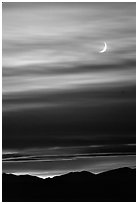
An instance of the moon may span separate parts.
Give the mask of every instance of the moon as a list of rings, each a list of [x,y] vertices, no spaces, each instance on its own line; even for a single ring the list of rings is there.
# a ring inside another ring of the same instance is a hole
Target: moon
[[[98,53],[102,53],[106,52],[107,48],[107,45],[105,41],[104,43],[104,48]]]

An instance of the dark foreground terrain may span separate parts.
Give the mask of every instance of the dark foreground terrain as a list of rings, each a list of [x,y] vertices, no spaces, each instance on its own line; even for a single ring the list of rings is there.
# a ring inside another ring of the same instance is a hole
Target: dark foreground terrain
[[[136,170],[128,168],[122,168],[106,172],[96,175],[86,171],[70,173],[65,175],[59,176],[52,178],[42,179],[35,177],[26,175],[24,176],[17,176],[10,174],[2,174],[2,202],[10,201],[8,202],[14,202],[19,201],[17,202],[30,201],[34,202],[43,201],[49,201],[56,202],[60,201],[69,202],[75,201],[82,202],[93,201],[97,202],[97,201],[101,202],[110,201],[115,202],[113,201],[119,202],[117,201],[124,202],[136,202]]]

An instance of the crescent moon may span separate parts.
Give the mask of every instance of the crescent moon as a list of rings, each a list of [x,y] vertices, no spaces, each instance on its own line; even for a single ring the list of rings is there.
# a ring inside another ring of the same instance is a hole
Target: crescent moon
[[[104,44],[104,48],[99,52],[102,53],[106,52],[107,49],[107,45],[105,41]]]

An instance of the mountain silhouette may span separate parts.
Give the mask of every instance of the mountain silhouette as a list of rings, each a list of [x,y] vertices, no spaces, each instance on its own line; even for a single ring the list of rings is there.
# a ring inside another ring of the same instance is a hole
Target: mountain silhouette
[[[86,171],[78,172],[71,172],[67,174],[59,176],[56,176],[52,178],[42,179],[34,176],[24,175],[18,176],[11,174],[7,174],[3,173],[2,178],[2,201],[5,202],[66,202],[136,202],[136,170],[125,167],[126,168],[122,168],[113,170],[101,173],[96,175]]]

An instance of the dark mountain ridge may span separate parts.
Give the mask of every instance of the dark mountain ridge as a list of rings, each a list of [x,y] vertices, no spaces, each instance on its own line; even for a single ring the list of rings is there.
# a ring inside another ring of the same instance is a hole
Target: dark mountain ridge
[[[5,202],[37,202],[41,201],[46,202],[71,202],[75,201],[80,202],[115,202],[136,202],[136,170],[125,167],[125,168],[116,169],[98,174],[94,174],[86,171],[78,172],[71,172],[67,174],[50,178],[42,179],[34,176],[26,175],[22,175],[18,176],[11,174],[7,174],[3,173],[2,178],[2,201]]]

